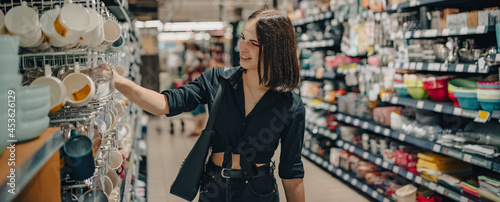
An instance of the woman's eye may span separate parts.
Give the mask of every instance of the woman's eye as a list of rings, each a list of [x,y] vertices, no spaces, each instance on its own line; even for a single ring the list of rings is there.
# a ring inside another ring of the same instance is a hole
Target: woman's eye
[[[259,43],[255,42],[254,42],[251,44],[258,47],[259,45]]]

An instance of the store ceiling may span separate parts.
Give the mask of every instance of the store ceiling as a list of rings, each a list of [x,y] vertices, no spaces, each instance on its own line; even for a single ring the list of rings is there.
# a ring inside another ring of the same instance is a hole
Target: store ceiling
[[[252,12],[267,5],[271,7],[276,0],[255,0],[251,1],[247,0],[128,0],[129,9],[133,16],[139,20],[143,21],[150,20],[159,20],[163,22],[191,22],[214,21],[234,21],[239,20],[240,16],[246,17]]]

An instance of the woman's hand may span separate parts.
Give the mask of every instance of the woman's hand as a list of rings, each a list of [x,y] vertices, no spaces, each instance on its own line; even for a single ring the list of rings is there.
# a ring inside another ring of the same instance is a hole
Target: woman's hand
[[[97,66],[97,67],[92,69],[92,70],[99,78],[100,79],[107,81],[111,79],[113,79],[113,83],[115,83],[120,80],[124,78],[116,72],[113,68],[106,64],[102,63]]]

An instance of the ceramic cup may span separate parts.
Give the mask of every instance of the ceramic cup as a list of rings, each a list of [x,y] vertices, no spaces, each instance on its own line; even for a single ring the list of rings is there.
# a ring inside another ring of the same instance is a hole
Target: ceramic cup
[[[112,192],[114,188],[112,181],[108,176],[104,176],[101,184],[101,181],[97,176],[93,176],[91,179],[93,180],[91,181],[97,185],[96,188],[102,190],[108,195],[110,195]]]
[[[92,79],[88,76],[80,72],[80,67],[78,62],[75,62],[74,67],[74,73],[70,74],[63,79],[63,82],[66,87],[67,91],[67,99],[68,105],[75,107],[80,107],[86,105],[91,101],[94,96],[95,92],[95,85]]]
[[[123,162],[123,158],[122,154],[118,151],[112,151],[106,154],[110,155],[109,156],[110,160],[109,166],[114,170],[118,170],[121,166]]]
[[[5,16],[4,22],[9,34],[16,35],[20,36],[20,45],[23,47],[32,47],[36,46],[41,37],[41,30],[39,25],[39,21],[38,14],[35,9],[28,7],[27,2],[23,1],[20,6],[16,6],[8,11]]]
[[[87,9],[85,9],[82,5],[78,4],[73,4],[71,0],[66,0],[62,8],[58,17],[54,22],[54,26],[57,33],[61,36],[72,40],[69,42],[72,43],[77,42],[82,35],[87,29],[90,24],[91,20],[90,16]]]
[[[66,96],[67,90],[65,86],[60,80],[55,77],[51,77],[51,69],[50,65],[46,64],[44,69],[45,71],[45,76],[37,78],[29,85],[31,86],[42,85],[48,85],[50,88],[50,104],[51,102],[49,114],[53,114],[60,110],[65,105],[67,98],[66,100],[67,94]]]
[[[65,165],[67,166],[69,175],[70,175],[71,179],[80,180],[84,180],[89,178],[93,175],[95,168],[94,159],[92,155],[92,149],[93,145],[91,140],[89,137],[81,135],[74,135],[67,140],[64,144],[63,148],[66,155],[65,160]]]
[[[40,25],[44,35],[47,37],[49,44],[55,47],[64,48],[70,48],[74,47],[77,43],[79,37],[75,34],[71,34],[70,32],[72,31],[66,31],[70,33],[69,34],[63,37],[56,31],[55,26],[55,22],[58,17],[60,14],[61,10],[57,4],[54,9],[49,10],[43,13],[40,19]]]
[[[104,30],[104,39],[97,49],[102,51],[106,50],[116,41],[120,38],[121,34],[121,29],[118,23],[115,22],[111,20],[105,20],[103,24]]]
[[[79,197],[78,202],[108,202],[108,198],[107,194],[103,191],[102,190],[94,189],[95,190],[90,190],[86,192],[81,196]]]
[[[106,176],[111,180],[113,187],[114,190],[116,188],[119,187],[120,183],[120,178],[118,174],[109,166],[108,167],[108,173],[107,171]]]
[[[96,10],[88,8],[86,8],[90,16],[90,23],[88,27],[82,35],[82,36],[79,43],[84,46],[92,48],[96,48],[103,42],[104,38],[104,30],[103,25],[104,21],[102,17],[98,14]]]

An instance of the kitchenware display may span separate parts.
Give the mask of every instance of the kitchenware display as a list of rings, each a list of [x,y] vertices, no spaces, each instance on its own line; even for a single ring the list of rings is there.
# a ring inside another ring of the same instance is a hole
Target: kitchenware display
[[[28,7],[27,2],[23,1],[20,6],[17,6],[11,9],[6,13],[4,21],[5,22],[5,26],[10,34],[16,35],[20,37],[20,47],[35,47],[41,44],[43,40],[43,36],[40,27],[39,22],[39,18],[38,14],[36,10],[30,7]]]
[[[85,8],[89,14],[90,20],[89,25],[82,35],[82,36],[79,41],[80,44],[87,47],[92,48],[96,48],[103,42],[104,38],[104,30],[103,26],[104,20],[99,14],[96,10],[89,8]]]
[[[453,79],[448,82],[452,85],[455,86],[454,95],[456,97],[459,104],[463,109],[467,109],[474,110],[480,109],[480,105],[477,99],[477,86],[476,81],[472,80],[457,78],[459,79]]]
[[[405,74],[404,77],[404,84],[407,86],[408,92],[412,98],[417,99],[424,99],[428,97],[428,95],[426,91],[423,88],[422,78],[426,77],[424,75],[414,74]]]
[[[76,130],[72,130],[72,136],[65,142],[63,147],[65,155],[65,166],[68,167],[70,178],[81,181],[89,178],[93,175],[95,168],[94,159],[92,155],[92,150],[93,146],[92,141],[89,137],[77,134]]]
[[[422,79],[423,87],[426,91],[426,92],[432,100],[437,102],[441,102],[449,100],[448,93],[448,80],[453,77],[449,76],[431,76]]]

